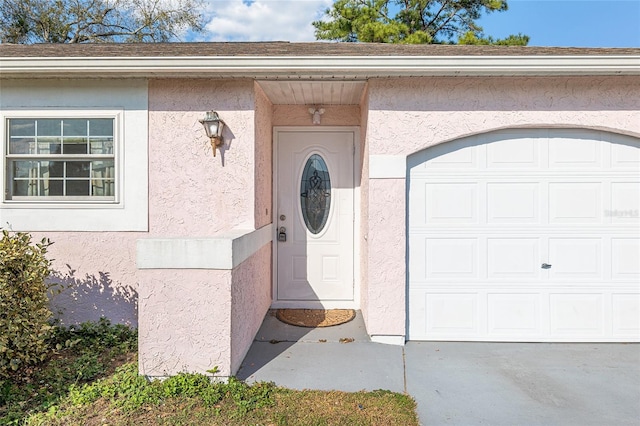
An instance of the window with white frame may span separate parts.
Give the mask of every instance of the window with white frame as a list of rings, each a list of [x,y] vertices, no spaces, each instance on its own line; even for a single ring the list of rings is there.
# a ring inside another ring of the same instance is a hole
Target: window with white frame
[[[62,118],[50,117],[16,117],[6,119],[7,140],[6,149],[6,159],[7,181],[5,199],[9,201],[65,201],[114,202],[116,198],[117,179],[116,160],[116,130],[114,117],[66,117]]]

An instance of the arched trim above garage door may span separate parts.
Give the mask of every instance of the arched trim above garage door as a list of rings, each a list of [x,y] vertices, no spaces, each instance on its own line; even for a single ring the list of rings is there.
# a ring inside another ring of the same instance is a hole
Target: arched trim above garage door
[[[488,138],[505,133],[513,133],[531,131],[544,131],[575,132],[594,135],[601,134],[605,138],[610,139],[615,143],[629,143],[640,142],[640,132],[621,131],[619,128],[599,126],[587,127],[582,125],[578,125],[570,121],[562,124],[546,124],[543,122],[529,123],[504,127],[488,127],[478,131],[459,132],[442,139],[408,155],[408,165],[410,169],[419,159],[421,154],[426,150],[442,145],[469,139],[477,139]]]
[[[529,129],[502,130],[464,138],[431,147],[407,158],[408,338],[414,340],[567,341],[640,341],[640,264],[640,139],[612,133],[585,129]]]

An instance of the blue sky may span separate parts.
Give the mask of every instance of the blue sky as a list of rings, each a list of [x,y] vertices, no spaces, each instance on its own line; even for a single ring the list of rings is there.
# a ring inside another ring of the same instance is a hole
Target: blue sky
[[[479,22],[487,34],[500,38],[520,32],[531,37],[529,45],[538,46],[601,47],[640,47],[640,0],[509,0],[509,11],[487,15]]]
[[[509,11],[485,15],[479,22],[486,34],[498,38],[519,32],[531,36],[530,45],[535,46],[614,47],[640,47],[640,0],[508,0]],[[205,33],[198,36],[195,40],[208,41],[314,41],[312,22],[322,17],[324,10],[332,4],[331,0],[205,0],[208,4],[204,15],[208,22]]]

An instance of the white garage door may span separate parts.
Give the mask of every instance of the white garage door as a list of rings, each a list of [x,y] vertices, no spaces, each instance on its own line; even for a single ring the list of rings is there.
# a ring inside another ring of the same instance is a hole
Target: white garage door
[[[443,144],[426,150],[409,158],[409,275],[408,338],[414,340],[557,341],[639,341],[640,334],[640,140],[602,132],[568,129],[528,129],[496,132]]]

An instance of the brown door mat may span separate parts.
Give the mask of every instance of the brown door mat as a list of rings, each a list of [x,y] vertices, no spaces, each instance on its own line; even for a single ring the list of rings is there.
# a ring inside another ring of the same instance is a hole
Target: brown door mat
[[[350,321],[355,318],[355,310],[349,309],[333,309],[329,310],[315,309],[278,309],[276,312],[276,318],[285,323],[296,326],[312,328],[319,327],[327,327],[339,325]]]

